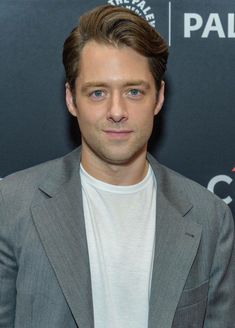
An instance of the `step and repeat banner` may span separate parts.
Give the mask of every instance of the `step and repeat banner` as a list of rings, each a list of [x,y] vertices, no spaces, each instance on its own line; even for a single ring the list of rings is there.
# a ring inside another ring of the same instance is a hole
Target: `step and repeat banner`
[[[169,63],[166,78],[166,101],[163,109],[156,121],[156,126],[150,144],[150,150],[159,161],[186,176],[198,182],[222,198],[231,208],[235,215],[235,85],[234,81],[235,71],[235,0],[171,0],[109,0],[105,1],[91,0],[0,0],[0,7],[0,127],[0,178],[11,173],[63,155],[80,144],[80,137],[76,121],[67,112],[64,99],[64,73],[62,63],[62,54],[63,42],[74,26],[78,23],[80,15],[93,7],[107,3],[130,8],[146,18],[149,23],[158,29],[168,42],[170,49]]]

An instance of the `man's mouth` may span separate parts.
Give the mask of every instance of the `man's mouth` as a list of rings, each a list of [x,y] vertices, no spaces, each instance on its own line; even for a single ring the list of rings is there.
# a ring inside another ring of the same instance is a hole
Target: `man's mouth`
[[[129,137],[132,132],[133,132],[132,130],[124,129],[106,129],[108,130],[104,130],[104,132],[109,138],[116,139],[123,139]]]

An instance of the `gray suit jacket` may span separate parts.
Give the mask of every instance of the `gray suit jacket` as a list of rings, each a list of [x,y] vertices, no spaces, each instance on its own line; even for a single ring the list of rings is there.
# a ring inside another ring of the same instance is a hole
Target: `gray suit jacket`
[[[0,181],[0,328],[94,328],[91,282],[87,244],[82,203],[82,197],[79,171],[80,153],[78,149],[64,157],[12,175]],[[160,165],[149,154],[149,160],[155,173],[158,185],[156,223],[156,244],[149,312],[149,328],[235,328],[235,264],[233,220],[229,209],[223,202],[199,185]]]

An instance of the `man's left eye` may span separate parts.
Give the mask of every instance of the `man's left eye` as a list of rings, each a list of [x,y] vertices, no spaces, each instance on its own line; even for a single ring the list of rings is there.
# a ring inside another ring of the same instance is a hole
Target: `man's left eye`
[[[130,89],[128,93],[132,96],[138,96],[142,94],[141,90],[137,89],[131,89],[131,91]]]
[[[104,92],[101,90],[96,90],[92,92],[92,96],[97,97],[97,98],[100,97],[104,96]]]

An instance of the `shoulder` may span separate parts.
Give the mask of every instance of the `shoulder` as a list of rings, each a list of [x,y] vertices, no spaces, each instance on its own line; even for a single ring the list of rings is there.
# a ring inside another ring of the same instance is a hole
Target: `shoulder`
[[[11,202],[15,205],[18,201],[22,203],[21,206],[25,203],[30,203],[32,198],[35,194],[35,190],[39,187],[41,183],[55,179],[56,176],[58,181],[58,179],[62,180],[66,180],[67,177],[73,169],[74,164],[77,160],[80,153],[78,148],[70,153],[62,157],[52,160],[43,163],[20,171],[14,173],[4,178],[0,181],[0,199],[6,203]]]
[[[50,171],[54,169],[58,164],[57,164],[60,159],[57,159],[49,161],[43,163],[14,173],[2,179],[0,183],[0,190],[3,197],[7,197],[18,192],[32,194],[33,189],[38,185],[38,183],[46,178]]]
[[[191,202],[195,205],[195,204],[199,204],[201,208],[205,206],[208,207],[212,204],[217,204],[226,210],[227,206],[221,199],[206,188],[197,182],[184,176],[181,174],[165,166],[161,165],[165,176],[165,183],[172,186],[171,187],[176,194],[179,194],[185,197]]]
[[[191,209],[189,213],[194,222],[204,225],[208,225],[208,228],[214,229],[216,225],[218,229],[222,222],[224,217],[231,221],[231,225],[233,222],[231,212],[229,208],[225,203],[225,202],[204,187],[198,183],[190,179],[159,163],[150,155],[150,163],[156,176],[158,187],[160,190],[175,208],[182,208],[185,203],[192,205],[187,207]]]

